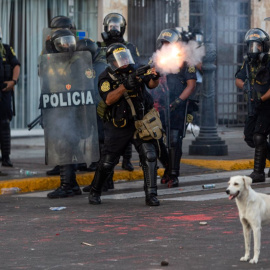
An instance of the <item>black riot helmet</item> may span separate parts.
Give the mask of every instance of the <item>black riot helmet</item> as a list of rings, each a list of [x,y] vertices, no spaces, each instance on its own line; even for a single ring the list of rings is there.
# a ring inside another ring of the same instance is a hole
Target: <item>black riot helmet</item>
[[[248,31],[245,36],[245,43],[247,44],[248,48],[247,54],[249,59],[252,60],[262,60],[269,50],[270,41],[269,36],[266,32],[259,28],[253,28]]]
[[[76,46],[76,50],[79,51],[89,51],[91,53],[93,61],[94,59],[95,58],[98,47],[95,41],[92,40],[87,38],[88,39],[82,39],[78,41],[77,40]]]
[[[191,32],[191,40],[193,40],[197,42],[200,46],[203,45],[204,39],[203,35],[203,31],[199,29],[193,29]]]
[[[74,23],[69,17],[63,16],[56,16],[52,18],[49,25],[49,28],[54,28],[65,29],[69,29],[76,30],[76,27]]]
[[[72,52],[76,50],[76,40],[74,35],[70,30],[64,29],[59,29],[61,30],[57,30],[52,34],[51,39],[51,44],[53,49],[58,52]]]
[[[124,17],[121,14],[117,13],[109,13],[109,14],[105,16],[103,23],[105,32],[101,33],[101,35],[104,41],[106,41],[110,39],[117,39],[122,38],[125,32],[126,25],[126,21]]]
[[[166,29],[162,30],[158,38],[157,37],[156,45],[157,49],[160,49],[164,43],[174,43],[183,40],[180,32],[176,29]]]
[[[131,64],[135,64],[131,54],[129,50],[126,46],[120,43],[114,43],[109,46],[106,51],[106,59],[109,66],[109,69],[112,74],[116,71],[123,72],[121,71],[125,72],[127,67]]]

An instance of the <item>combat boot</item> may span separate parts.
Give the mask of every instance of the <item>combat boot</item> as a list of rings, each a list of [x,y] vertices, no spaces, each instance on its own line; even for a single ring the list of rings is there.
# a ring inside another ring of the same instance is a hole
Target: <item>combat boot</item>
[[[90,192],[92,185],[91,184],[87,186],[86,186],[82,189],[84,193],[85,192]]]
[[[252,183],[266,182],[265,181],[265,173],[263,172],[264,173],[259,173],[255,171],[253,171],[249,176],[251,179],[252,177]]]
[[[13,165],[9,157],[10,156],[4,157],[3,155],[2,162],[2,166],[7,167],[13,167]]]
[[[154,194],[146,194],[145,201],[146,205],[151,206],[159,206],[160,204],[160,203],[156,196],[158,195]]]
[[[162,184],[167,184],[169,182],[170,178],[168,173],[168,169],[165,169],[165,170],[160,182]]]
[[[74,193],[71,187],[69,186],[65,186],[61,185],[61,186],[52,192],[48,193],[47,196],[47,197],[51,199],[58,198],[64,198],[74,196]]]
[[[177,176],[172,176],[168,177],[171,179],[168,181],[168,188],[178,187],[179,185],[179,181]]]
[[[62,165],[64,166],[60,166],[60,178],[61,184],[60,182],[60,187],[58,188],[54,191],[47,194],[47,197],[52,199],[57,198],[61,198],[70,197],[75,195],[73,190],[72,179],[72,174],[74,171],[74,169],[72,165]]]
[[[130,159],[123,158],[122,164],[122,168],[125,170],[130,171],[134,171],[134,168],[130,160]]]
[[[101,204],[100,194],[92,189],[91,190],[88,197],[89,203],[90,204],[96,205]]]
[[[76,176],[75,169],[73,166],[73,171],[71,172],[71,176],[72,184],[71,182],[72,190],[74,193],[74,195],[81,195],[82,193],[81,189],[80,189],[79,185],[76,180]]]
[[[252,182],[254,183],[265,182],[265,175],[264,171],[266,162],[267,154],[267,143],[265,140],[264,136],[260,134],[254,134],[253,138],[255,145],[254,165],[254,168],[253,172],[248,176],[252,178]]]
[[[2,166],[7,167],[13,167],[13,165],[9,157],[10,156],[11,144],[10,125],[10,121],[7,119],[3,120],[1,120],[0,125],[1,125],[0,130],[1,130],[0,137],[1,144],[2,162]]]

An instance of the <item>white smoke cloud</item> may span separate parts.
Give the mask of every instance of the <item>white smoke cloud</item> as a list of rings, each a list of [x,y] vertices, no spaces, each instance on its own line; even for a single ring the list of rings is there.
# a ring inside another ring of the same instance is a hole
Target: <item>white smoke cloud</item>
[[[203,58],[205,54],[205,50],[204,46],[200,46],[196,41],[190,41],[187,43],[183,42],[179,42],[170,44],[164,44],[161,49],[155,52],[152,57],[154,65],[157,71],[164,75],[171,73],[175,74],[179,72],[180,67],[182,66],[184,62],[187,62],[188,66],[195,66],[200,63],[201,63]]]

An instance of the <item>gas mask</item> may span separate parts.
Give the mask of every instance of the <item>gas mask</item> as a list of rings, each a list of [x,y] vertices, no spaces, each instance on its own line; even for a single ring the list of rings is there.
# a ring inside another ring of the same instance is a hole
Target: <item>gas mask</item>
[[[249,42],[248,47],[247,57],[246,55],[244,58],[244,59],[250,61],[248,62],[253,63],[259,60],[262,63],[266,61],[268,57],[268,54],[263,52],[263,45],[260,43],[256,41],[251,41],[253,42]]]
[[[108,31],[106,32],[101,33],[101,35],[104,41],[112,40],[117,41],[118,41],[123,38],[122,37],[120,23],[111,21],[108,26]]]

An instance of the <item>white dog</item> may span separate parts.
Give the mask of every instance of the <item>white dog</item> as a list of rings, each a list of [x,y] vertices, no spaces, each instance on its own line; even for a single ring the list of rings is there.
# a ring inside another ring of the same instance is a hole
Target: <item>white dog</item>
[[[248,261],[250,257],[250,252],[251,230],[253,231],[254,245],[254,257],[249,262],[253,264],[258,262],[259,254],[260,256],[261,238],[261,226],[269,222],[270,222],[270,196],[265,194],[255,192],[251,187],[252,181],[251,177],[243,176],[235,176],[231,177],[228,183],[228,187],[225,192],[230,195],[229,198],[231,200],[235,198],[239,213],[239,217],[242,224],[245,243],[245,256],[240,258],[240,261]]]

